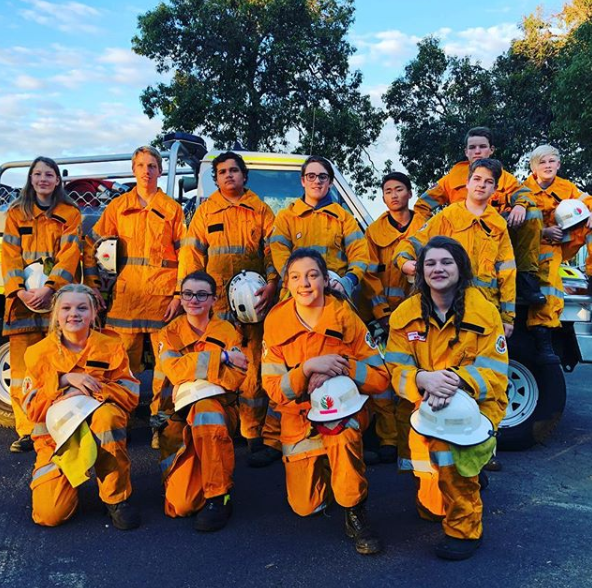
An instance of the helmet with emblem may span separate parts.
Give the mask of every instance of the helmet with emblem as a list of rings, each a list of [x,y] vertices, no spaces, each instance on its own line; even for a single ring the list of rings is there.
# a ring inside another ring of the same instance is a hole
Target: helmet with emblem
[[[319,387],[314,390],[311,395],[311,408],[306,417],[312,422],[327,423],[333,421],[339,421],[360,411],[369,397],[365,395],[360,394],[355,382],[350,378],[346,376],[337,376],[327,380]]]

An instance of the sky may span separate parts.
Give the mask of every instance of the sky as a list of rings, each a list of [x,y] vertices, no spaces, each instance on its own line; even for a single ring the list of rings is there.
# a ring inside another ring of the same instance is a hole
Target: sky
[[[136,32],[137,17],[158,5],[157,0],[95,0],[91,2],[36,0],[4,0],[0,5],[0,153],[0,162],[33,158],[42,154],[52,157],[131,152],[138,145],[150,142],[161,129],[160,121],[143,115],[139,97],[143,89],[161,80],[150,60],[136,55],[131,50],[131,39]],[[364,76],[364,89],[379,106],[382,94],[415,55],[417,42],[428,34],[439,37],[446,52],[456,55],[468,55],[488,66],[520,35],[519,22],[539,5],[549,14],[560,11],[563,0],[491,0],[487,2],[469,2],[457,0],[356,0],[356,18],[350,33],[350,42],[358,49],[351,60],[352,68],[360,69]],[[378,166],[386,159],[397,161],[395,129],[388,124],[371,153]]]

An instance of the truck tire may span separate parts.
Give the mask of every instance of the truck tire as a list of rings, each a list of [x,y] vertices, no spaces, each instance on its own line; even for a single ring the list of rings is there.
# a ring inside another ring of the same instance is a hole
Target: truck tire
[[[523,352],[518,352],[514,349],[513,357],[510,361],[508,395],[509,402],[505,419],[500,423],[498,445],[499,449],[508,451],[523,450],[546,440],[552,432],[561,418],[566,403],[566,386],[563,371],[560,364],[550,364],[538,365]]]
[[[14,416],[10,399],[10,363],[9,346],[8,339],[0,339],[0,426],[7,427],[14,427]]]

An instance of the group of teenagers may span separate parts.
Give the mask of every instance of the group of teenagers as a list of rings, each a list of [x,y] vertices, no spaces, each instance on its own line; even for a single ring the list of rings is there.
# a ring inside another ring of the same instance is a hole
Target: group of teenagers
[[[482,543],[482,475],[457,468],[458,453],[447,441],[418,434],[410,425],[411,414],[424,402],[435,412],[444,409],[460,389],[469,394],[492,424],[492,437],[505,414],[508,358],[506,338],[512,335],[517,291],[528,306],[528,321],[541,361],[558,361],[551,344],[552,329],[559,326],[563,294],[558,266],[590,241],[591,217],[565,232],[555,223],[554,210],[563,199],[575,199],[592,209],[592,199],[558,174],[560,153],[549,144],[536,148],[529,157],[532,173],[522,185],[494,159],[491,130],[478,126],[466,134],[466,161],[457,164],[410,208],[411,182],[405,174],[393,171],[381,181],[386,210],[364,233],[354,218],[330,194],[335,171],[325,158],[311,155],[300,169],[303,195],[277,214],[247,187],[248,169],[239,153],[225,152],[213,159],[212,172],[218,189],[200,205],[186,228],[182,207],[157,187],[163,160],[154,147],[138,147],[131,160],[136,187],[111,201],[89,234],[83,237],[80,210],[65,192],[59,168],[50,158],[38,157],[30,167],[26,184],[7,212],[2,249],[2,265],[6,299],[3,332],[10,339],[12,400],[18,436],[10,451],[37,451],[31,484],[33,521],[46,527],[62,524],[77,511],[78,489],[66,475],[45,420],[50,407],[78,395],[92,396],[102,404],[86,419],[95,447],[92,460],[101,498],[115,527],[130,530],[140,525],[140,512],[132,502],[127,436],[130,413],[138,406],[145,337],[154,353],[151,412],[152,446],[160,450],[165,512],[170,517],[194,517],[197,531],[222,529],[231,517],[235,431],[247,440],[250,466],[263,467],[281,458],[284,464],[288,504],[300,517],[321,513],[333,500],[345,509],[345,531],[361,555],[381,552],[382,544],[368,520],[366,505],[368,488],[362,435],[373,421],[379,443],[376,461],[392,462],[415,475],[417,511],[422,518],[441,522],[444,533],[434,552],[443,559],[469,558]],[[344,375],[356,385],[340,401],[357,406],[355,412],[330,423],[308,419],[313,391]],[[235,275],[244,270],[260,273],[266,282],[255,294],[256,311],[268,313],[263,323],[243,324],[232,311],[226,288]],[[117,275],[107,304],[104,297],[97,245],[117,237]],[[184,383],[202,380],[220,387],[223,392],[175,410],[176,394]],[[39,288],[26,288],[26,267],[41,259],[48,280]],[[386,333],[384,354],[367,328],[372,320]],[[489,443],[479,456],[484,465],[494,458],[495,443]],[[77,446],[69,462],[84,458]]]

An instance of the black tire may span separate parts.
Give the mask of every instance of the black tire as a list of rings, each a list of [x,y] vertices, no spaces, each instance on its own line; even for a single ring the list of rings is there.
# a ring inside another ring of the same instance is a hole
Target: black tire
[[[545,441],[555,428],[562,416],[566,401],[566,384],[561,364],[536,364],[527,352],[533,349],[535,345],[516,345],[517,340],[510,350],[509,386],[508,391],[509,403],[505,419],[500,423],[498,445],[499,449],[509,451],[523,450]]]
[[[10,368],[9,343],[5,337],[0,340],[0,426],[5,427],[14,427],[14,416],[10,400]]]

